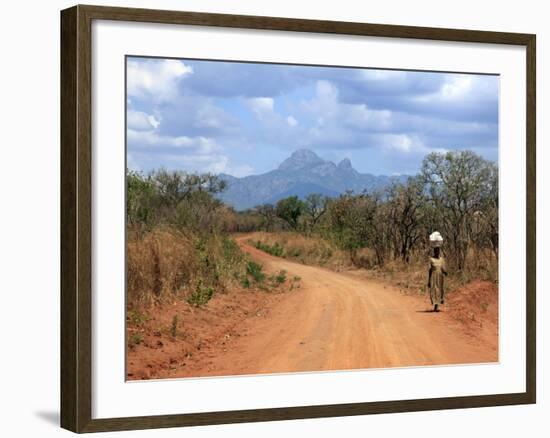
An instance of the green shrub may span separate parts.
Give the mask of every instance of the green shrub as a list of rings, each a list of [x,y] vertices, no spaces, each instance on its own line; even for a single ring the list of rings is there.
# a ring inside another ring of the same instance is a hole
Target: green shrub
[[[276,242],[271,246],[258,240],[254,244],[255,247],[271,255],[278,257],[285,257],[285,251],[284,247],[277,242]]]
[[[285,282],[287,278],[286,276],[287,274],[285,270],[280,270],[279,273],[272,275],[269,277],[270,285],[271,287],[275,288],[279,286]]]
[[[253,261],[248,261],[247,264],[246,270],[248,275],[249,275],[258,283],[262,283],[265,279],[265,274],[262,269],[263,269],[261,265]]]
[[[271,248],[271,254],[278,257],[282,257],[284,254],[284,249],[279,243],[275,243]]]
[[[313,265],[335,267],[348,266],[352,265],[349,254],[340,250],[324,237],[320,235],[304,235],[297,232],[281,232],[275,233],[258,233],[254,239],[249,239],[248,243],[263,251],[272,255],[297,261],[304,264]]]
[[[247,289],[251,287],[250,281],[248,277],[244,277],[241,279],[241,283],[242,287],[247,288]]]
[[[143,338],[142,334],[138,333],[134,333],[130,336],[129,341],[130,345],[137,345],[143,342]]]
[[[235,241],[227,236],[222,236],[222,242],[223,258],[227,260],[233,261],[235,260],[240,261],[242,254],[239,247]]]
[[[187,297],[187,302],[191,305],[197,307],[205,305],[209,302],[213,295],[214,291],[212,287],[208,286],[203,286],[201,281],[199,281],[194,292]]]
[[[151,318],[149,316],[135,309],[132,309],[127,312],[127,319],[130,324],[137,326],[141,326]]]
[[[281,284],[285,282],[286,280],[286,272],[285,270],[281,270],[275,277],[275,281],[277,284]]]
[[[295,248],[290,251],[291,258],[292,257],[300,257],[301,253],[301,250],[297,248]]]

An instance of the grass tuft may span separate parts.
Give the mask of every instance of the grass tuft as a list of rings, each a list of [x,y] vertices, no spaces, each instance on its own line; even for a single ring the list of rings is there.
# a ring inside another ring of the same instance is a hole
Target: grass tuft
[[[134,333],[130,336],[129,341],[130,345],[133,346],[141,344],[143,341],[143,335],[139,333]]]
[[[263,267],[259,264],[251,260],[247,262],[246,270],[248,275],[252,277],[255,282],[259,283],[263,283],[266,277],[264,272],[263,271]]]
[[[176,338],[178,333],[178,315],[177,313],[173,316],[170,330],[171,336],[174,338]]]
[[[197,307],[203,306],[207,304],[213,296],[214,292],[213,288],[209,286],[204,286],[200,280],[194,292],[187,297],[187,302],[191,305]]]

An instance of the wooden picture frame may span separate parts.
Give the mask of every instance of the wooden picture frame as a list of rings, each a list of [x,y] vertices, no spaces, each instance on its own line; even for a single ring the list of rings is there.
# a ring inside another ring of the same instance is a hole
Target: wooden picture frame
[[[535,139],[536,83],[535,73],[536,35],[526,34],[310,20],[283,18],[88,6],[76,6],[61,12],[61,426],[75,432],[90,432],[265,421],[448,409],[536,403],[536,395],[536,165]],[[499,44],[524,46],[526,50],[526,155],[527,159],[526,262],[526,391],[519,393],[309,406],[169,415],[92,419],[92,276],[91,272],[92,224],[92,158],[91,154],[92,112],[91,74],[92,68],[92,20],[107,20],[317,33]]]

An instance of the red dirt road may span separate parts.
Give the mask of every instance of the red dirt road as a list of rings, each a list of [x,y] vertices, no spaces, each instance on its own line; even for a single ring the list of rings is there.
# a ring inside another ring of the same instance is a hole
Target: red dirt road
[[[246,319],[240,329],[242,335],[233,341],[227,350],[212,357],[207,369],[197,375],[228,375],[389,367],[494,362],[498,360],[497,329],[482,330],[474,337],[447,312],[433,313],[426,297],[405,296],[388,284],[351,274],[334,272],[323,268],[304,265],[269,255],[247,244],[247,236],[238,238],[239,245],[269,272],[286,270],[288,279],[299,275],[302,287],[287,294],[271,309],[266,317]]]

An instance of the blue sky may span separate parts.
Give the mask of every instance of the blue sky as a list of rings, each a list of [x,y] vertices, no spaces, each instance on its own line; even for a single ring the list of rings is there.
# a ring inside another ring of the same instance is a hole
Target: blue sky
[[[416,173],[424,156],[430,152],[469,149],[488,159],[498,160],[498,76],[346,68],[144,58],[127,58],[127,133],[128,167],[146,172],[159,167],[197,172],[227,173],[238,177],[266,172],[275,168],[296,149],[311,149],[323,158],[337,162],[348,157],[359,172],[386,175]]]

